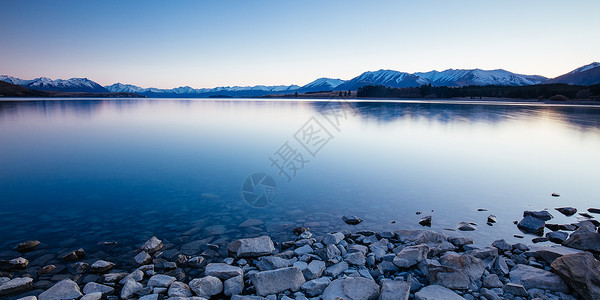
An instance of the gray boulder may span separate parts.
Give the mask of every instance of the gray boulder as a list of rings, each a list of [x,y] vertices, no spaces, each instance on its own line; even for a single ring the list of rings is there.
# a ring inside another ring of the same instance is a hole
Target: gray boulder
[[[222,292],[223,290],[223,284],[218,278],[211,276],[205,276],[205,277],[193,279],[193,280],[189,282],[189,286],[194,293],[200,297],[209,298]]]
[[[308,264],[306,269],[302,270],[302,272],[306,280],[311,280],[320,277],[323,273],[325,269],[326,265],[325,262],[318,260],[313,260]]]
[[[577,211],[577,209],[572,207],[561,207],[559,208],[554,208],[558,211],[566,216],[570,216],[575,214]]]
[[[600,262],[594,258],[592,254],[588,252],[581,252],[579,253],[566,255],[558,258],[551,264],[553,270],[562,277],[562,279],[580,295],[586,299],[600,299]]]
[[[523,216],[523,217],[530,216],[534,217],[541,220],[547,221],[553,218],[553,217],[548,211],[544,210],[542,211],[524,211]]]
[[[342,218],[342,220],[346,223],[350,225],[356,225],[362,222],[363,220],[360,218],[356,216],[350,215],[344,215]]]
[[[280,293],[287,290],[297,291],[300,287],[306,281],[300,269],[296,267],[289,267],[275,270],[258,272],[251,276],[251,280],[259,296],[263,296]]]
[[[330,279],[326,277],[321,277],[323,278],[319,278],[308,281],[303,284],[302,283],[301,289],[304,293],[310,297],[314,297],[322,294],[326,288],[330,285],[331,281]]]
[[[189,297],[193,296],[192,292],[189,286],[186,284],[182,282],[177,281],[170,284],[167,294],[170,298],[173,297]]]
[[[244,286],[244,281],[242,276],[237,276],[228,279],[224,281],[224,293],[226,296],[230,296],[240,294],[242,293]]]
[[[155,236],[153,236],[140,247],[139,251],[144,251],[150,254],[152,254],[162,249],[164,245],[163,244],[161,240],[160,240]]]
[[[175,282],[176,278],[174,277],[162,274],[158,274],[153,276],[148,280],[147,286],[152,287],[158,287],[167,288],[174,282]]]
[[[572,233],[569,237],[563,244],[565,246],[581,250],[591,251],[593,252],[600,253],[600,233],[595,232],[595,228],[592,224],[592,226],[583,226],[578,229]]]
[[[396,280],[384,279],[380,281],[381,287],[381,291],[380,295],[379,300],[408,300],[410,295],[410,289],[411,285],[407,282],[400,280]]]
[[[429,246],[425,244],[421,244],[419,245],[406,247],[401,250],[396,256],[393,260],[393,263],[397,266],[403,268],[408,268],[415,265],[421,261],[427,258],[429,251]]]
[[[322,243],[326,245],[336,245],[343,240],[344,240],[344,234],[339,232],[334,232],[336,233],[329,233],[325,234],[323,238]]]
[[[505,293],[510,294],[514,296],[524,297],[528,297],[528,294],[526,289],[522,285],[514,283],[508,283],[504,286],[503,290]]]
[[[461,231],[472,231],[476,230],[476,227],[473,225],[467,222],[460,222],[458,225],[457,229]]]
[[[559,275],[553,273],[545,270],[526,265],[519,264],[510,271],[509,275],[511,282],[521,284],[527,289],[533,288],[546,289],[551,291],[567,293],[569,291],[568,287]]]
[[[222,280],[226,280],[233,277],[239,276],[243,276],[243,272],[241,268],[223,263],[209,263],[205,268],[205,274],[209,276],[213,276],[218,278]]]
[[[83,291],[84,294],[89,294],[99,292],[102,294],[110,294],[114,292],[114,288],[109,286],[100,284],[93,282],[89,282],[84,286]]]
[[[79,287],[76,283],[69,279],[65,279],[57,283],[47,290],[41,293],[38,298],[40,300],[66,300],[77,299],[82,296],[82,294]]]
[[[365,265],[366,261],[366,259],[365,255],[361,252],[354,252],[348,254],[345,260],[350,264],[352,265],[356,265],[361,266]]]
[[[582,251],[580,250],[574,249],[567,247],[559,245],[540,246],[538,245],[530,245],[529,250],[525,252],[526,255],[531,256],[545,260],[547,263],[551,264],[555,259],[564,255],[578,253]]]
[[[324,291],[322,296],[324,300],[352,299],[353,300],[373,300],[378,299],[380,292],[380,287],[374,280],[362,277],[347,277],[334,280]]]
[[[347,262],[343,261],[342,262],[335,264],[326,268],[325,271],[325,275],[328,276],[334,277],[334,278],[338,276],[343,272],[349,268],[349,266]]]
[[[262,257],[257,261],[256,265],[259,269],[260,271],[264,271],[277,269],[286,267],[289,265],[289,261],[280,257],[274,256],[264,256],[266,257]]]
[[[415,293],[415,299],[418,300],[463,300],[465,299],[449,289],[439,285],[430,285],[421,289],[419,292]]]
[[[404,243],[424,244],[428,245],[431,253],[436,256],[444,252],[449,251],[453,251],[458,248],[448,241],[446,236],[440,233],[434,231],[428,230],[400,230],[395,232],[398,239]]]
[[[140,283],[139,283],[132,279],[130,279],[125,282],[120,295],[121,299],[128,299],[134,297],[135,293],[140,290],[144,288],[144,286]]]
[[[151,256],[146,252],[144,251],[142,251],[134,257],[131,261],[132,264],[137,267],[150,263],[152,260]]]
[[[262,237],[252,238],[240,239],[233,242],[228,245],[228,250],[233,253],[238,257],[257,257],[262,256],[269,255],[275,250],[273,242],[269,236],[260,236]]]
[[[99,260],[95,262],[89,267],[91,268],[91,272],[98,273],[104,273],[110,271],[115,265],[114,263],[102,260]]]
[[[19,278],[14,278],[10,280],[6,281],[0,285],[0,296],[4,296],[9,295],[22,293],[33,289],[33,279],[28,277],[23,277]]]

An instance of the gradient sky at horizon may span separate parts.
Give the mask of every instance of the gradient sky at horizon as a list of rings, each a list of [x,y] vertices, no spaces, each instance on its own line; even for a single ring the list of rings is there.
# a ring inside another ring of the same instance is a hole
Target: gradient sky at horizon
[[[600,0],[575,1],[376,1],[66,1],[18,1],[0,0],[0,73],[26,79],[43,76],[54,78],[87,77],[103,85],[119,82],[146,87],[169,88],[188,85],[197,88],[241,85],[303,85],[319,77],[349,79],[369,70],[390,69],[412,73],[453,68],[505,69],[517,73],[555,77],[583,65],[600,60]]]

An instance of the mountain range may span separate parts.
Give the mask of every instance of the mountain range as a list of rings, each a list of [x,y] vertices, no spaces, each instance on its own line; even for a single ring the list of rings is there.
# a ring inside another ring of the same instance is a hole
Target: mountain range
[[[66,80],[59,79],[55,80],[44,77],[29,80],[25,80],[0,74],[0,80],[24,87],[32,90],[43,91],[102,93],[133,93],[149,97],[172,98],[170,97],[187,98],[220,97],[258,97],[268,95],[276,95],[325,91],[336,91],[355,90],[366,85],[382,85],[392,87],[417,87],[424,85],[457,87],[472,85],[488,85],[519,86],[549,83],[562,83],[574,85],[587,85],[600,84],[600,63],[595,62],[552,79],[537,75],[525,75],[513,73],[502,69],[491,70],[471,69],[451,69],[440,71],[409,73],[391,70],[383,70],[365,72],[349,80],[326,78],[319,78],[303,86],[293,85],[263,86],[265,85],[206,88],[197,89],[187,86],[170,89],[144,88],[128,84],[117,83],[103,87],[97,83],[86,78],[73,78]]]

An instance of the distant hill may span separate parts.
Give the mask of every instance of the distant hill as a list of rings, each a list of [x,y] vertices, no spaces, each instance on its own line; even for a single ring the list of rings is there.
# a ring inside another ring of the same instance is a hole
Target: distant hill
[[[518,86],[539,84],[545,82],[548,78],[537,75],[525,75],[513,73],[502,69],[491,70],[471,69],[449,69],[444,71],[432,71],[424,73],[414,73],[414,74],[423,78],[430,82],[434,86],[441,86],[456,87],[472,85],[490,85],[513,86]]]
[[[600,62],[594,62],[594,63],[578,68],[568,73],[549,80],[545,83],[564,83],[574,85],[589,85],[600,84]]]
[[[41,91],[37,91],[33,90],[14,84],[3,81],[0,81],[0,97],[49,97],[50,95],[49,93]]]

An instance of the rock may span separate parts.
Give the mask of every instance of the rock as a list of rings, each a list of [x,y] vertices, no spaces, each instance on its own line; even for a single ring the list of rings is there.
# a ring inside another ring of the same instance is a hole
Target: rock
[[[538,243],[545,242],[549,241],[549,239],[545,237],[535,237],[537,238],[533,238],[532,241],[534,243]]]
[[[83,291],[84,294],[96,293],[99,292],[102,294],[110,294],[114,292],[114,288],[109,286],[100,284],[93,282],[89,282],[84,286]]]
[[[572,288],[585,299],[600,299],[600,262],[594,258],[592,254],[588,252],[582,252],[578,253],[565,255],[556,259],[551,265],[552,269]]]
[[[238,257],[257,257],[271,254],[275,250],[273,242],[269,236],[263,236],[255,238],[240,239],[233,242],[228,245],[228,250],[233,253]]]
[[[299,235],[310,230],[310,228],[308,227],[295,227],[293,230],[294,234]]]
[[[162,295],[158,294],[149,294],[151,295],[146,295],[139,298],[139,300],[163,300]],[[190,297],[188,298],[183,298],[186,300],[197,300],[195,299],[202,300],[206,300],[205,298],[197,297]],[[184,299],[180,299],[178,300],[182,300]]]
[[[510,251],[512,250],[512,246],[503,239],[499,240],[497,240],[492,243],[492,246],[498,249],[500,253],[502,253],[506,251]]]
[[[475,281],[480,280],[485,270],[485,265],[482,260],[466,253],[461,255],[450,253],[446,253],[440,260],[441,266],[428,266],[429,279],[432,284],[436,284],[453,289],[468,289],[470,283]]]
[[[456,250],[456,247],[447,241],[447,237],[440,233],[434,231],[428,230],[397,230],[396,234],[399,240],[400,240],[404,243],[412,243],[416,245],[423,244],[428,245],[431,253],[436,256],[443,252]]]
[[[374,280],[361,277],[347,277],[334,280],[324,291],[322,296],[324,300],[350,299],[355,300],[373,300],[378,299],[380,292],[380,287]]]
[[[588,212],[598,214],[600,214],[600,209],[596,208],[588,208]]]
[[[421,218],[419,222],[420,225],[428,227],[431,227],[432,221],[432,216],[425,216]]]
[[[545,289],[557,292],[561,292],[568,293],[568,288],[566,284],[558,275],[545,270],[525,265],[519,264],[511,270],[509,275],[511,282],[523,285],[526,289],[535,288]]]
[[[486,288],[481,288],[480,292],[482,297],[481,298],[481,299],[494,300],[501,300],[504,298],[499,297],[498,294],[495,293]]]
[[[467,222],[460,222],[458,225],[458,230],[463,231],[472,231],[476,230],[476,227],[471,224]]]
[[[69,279],[64,279],[54,285],[50,288],[40,294],[38,298],[40,300],[66,300],[77,299],[82,296],[82,294],[79,287],[76,283]]]
[[[560,230],[560,225],[558,224],[550,224],[546,223],[545,226],[548,230],[549,229],[553,231],[557,231]]]
[[[600,233],[593,231],[588,231],[588,228],[582,227],[570,234],[569,238],[562,244],[565,246],[581,250],[592,251],[600,254]]]
[[[153,236],[140,247],[139,250],[142,251],[152,254],[157,252],[163,248],[163,242],[156,237],[157,236]]]
[[[544,210],[542,211],[524,211],[523,216],[523,217],[530,216],[531,216],[544,221],[547,221],[553,218],[553,217],[548,211]]]
[[[496,223],[497,221],[497,217],[494,215],[492,214],[488,216],[487,219],[487,223]]]
[[[144,273],[141,270],[137,269],[136,270],[129,274],[119,281],[119,283],[123,285],[127,280],[132,279],[138,282],[142,281],[144,277]]]
[[[148,280],[147,286],[152,287],[158,287],[167,288],[177,279],[174,277],[162,274],[158,274],[153,276]]]
[[[80,300],[101,300],[102,297],[102,293],[100,292],[93,292],[95,293],[90,293],[83,296]],[[38,298],[34,299],[32,300],[38,300],[36,299]]]
[[[22,253],[29,252],[34,250],[39,246],[40,242],[36,240],[32,241],[28,241],[21,243],[16,246],[15,250]]]
[[[121,299],[128,299],[134,297],[135,293],[144,288],[144,286],[140,283],[139,283],[132,279],[130,279],[126,281],[121,290],[121,294],[120,295]]]
[[[410,284],[406,282],[401,280],[396,280],[384,279],[380,281],[381,287],[381,292],[379,300],[408,300],[410,295]]]
[[[311,280],[319,277],[323,274],[326,265],[325,262],[318,260],[313,260],[308,264],[306,269],[302,270],[302,272],[306,280]]]
[[[222,280],[226,280],[233,277],[239,276],[243,276],[243,272],[241,268],[229,265],[222,263],[211,263],[206,266],[205,270],[205,274],[207,275],[216,277]]]
[[[89,267],[89,264],[84,262],[78,262],[71,265],[71,267],[79,274],[85,273]]]
[[[256,262],[256,266],[258,267],[260,271],[264,271],[277,269],[286,267],[289,265],[289,261],[280,257],[274,256],[264,256],[266,257],[262,257]]]
[[[0,270],[7,270],[24,269],[29,265],[29,261],[26,259],[22,257],[18,257],[18,258],[7,260],[0,260]]]
[[[577,209],[572,207],[559,207],[561,208],[554,208],[561,213],[566,216],[570,216],[574,215],[577,211]]]
[[[503,291],[506,293],[516,296],[524,297],[528,297],[528,294],[526,290],[522,285],[514,283],[508,283],[504,286]]]
[[[57,269],[58,268],[54,265],[47,265],[43,267],[37,272],[40,274],[47,274],[51,273]]]
[[[91,268],[91,272],[98,273],[104,273],[110,271],[115,265],[114,263],[102,260],[99,260],[95,262],[89,267]]]
[[[228,296],[240,294],[243,292],[244,286],[244,281],[242,276],[235,276],[225,280],[224,285],[224,293],[227,297]]]
[[[343,221],[347,224],[352,225],[356,225],[364,221],[360,218],[356,216],[350,215],[344,215],[342,218]]]
[[[308,281],[301,285],[301,289],[304,293],[310,297],[314,297],[322,294],[327,287],[328,287],[331,282],[330,278],[325,277],[321,277],[323,278],[319,278]]]
[[[298,248],[297,248],[293,251],[296,255],[300,257],[301,256],[306,255],[304,254],[309,254],[313,253],[314,250],[307,244],[302,246]]]
[[[457,247],[462,247],[469,244],[473,244],[473,240],[472,238],[464,237],[448,237],[448,241],[450,242]]]
[[[492,267],[491,270],[493,273],[498,275],[505,276],[509,274],[509,268],[506,262],[506,259],[502,256],[498,256],[494,262]]]
[[[119,281],[128,275],[127,273],[110,273],[102,275],[102,281],[106,283],[110,283]]]
[[[352,265],[356,265],[361,266],[365,265],[366,261],[366,259],[365,255],[361,252],[352,252],[354,253],[349,253],[346,258],[345,261]]]
[[[186,284],[182,282],[177,281],[170,284],[167,295],[168,294],[169,298],[174,297],[189,297],[193,296],[192,292],[189,286]]]
[[[542,220],[534,217],[530,215],[526,215],[517,225],[519,229],[526,233],[531,233],[540,235],[543,233],[544,227],[545,222]]]
[[[393,263],[397,266],[403,268],[408,268],[415,265],[421,261],[427,258],[429,251],[429,247],[425,244],[421,244],[419,245],[406,247],[401,250],[396,256],[393,260]]]
[[[581,212],[578,214],[586,218],[593,218],[595,217],[585,212]]]
[[[421,289],[419,292],[415,293],[415,299],[418,300],[463,300],[465,299],[449,289],[439,285],[430,285]]]
[[[22,293],[33,289],[33,279],[28,277],[23,277],[19,278],[14,278],[5,282],[0,285],[0,296],[4,296]]]
[[[79,259],[81,259],[85,257],[85,252],[82,248],[78,248],[80,249],[75,250],[64,255],[63,254],[63,259],[69,261],[75,261]]]
[[[316,250],[316,254],[320,256],[323,260],[331,260],[341,255],[341,252],[337,246],[330,244],[324,248]]]
[[[200,256],[195,256],[197,257],[193,257],[187,260],[187,262],[186,262],[189,267],[196,268],[200,268],[203,264],[205,260],[204,257]]]
[[[287,290],[297,291],[301,285],[305,283],[305,279],[299,268],[295,267],[284,268],[275,270],[258,272],[251,276],[251,280],[259,296],[263,296],[280,293]]]
[[[547,233],[546,236],[550,241],[559,244],[561,244],[567,240],[569,235],[568,233],[560,231],[553,231]]]
[[[142,251],[133,258],[132,259],[131,261],[134,266],[139,267],[139,266],[149,264],[152,260],[151,256],[146,252],[144,251]]]
[[[343,261],[342,262],[335,264],[326,268],[325,271],[325,275],[327,276],[336,277],[349,268],[349,266],[347,262]]]
[[[263,300],[266,298],[258,296],[238,295],[233,295],[231,298],[231,300]]]
[[[264,225],[264,223],[262,220],[258,219],[247,219],[239,225],[239,227],[244,228],[258,226]]]
[[[211,276],[205,276],[205,277],[193,279],[193,280],[189,282],[189,286],[195,294],[201,297],[209,298],[222,292],[223,290],[223,284],[218,278]]]
[[[487,276],[486,276],[483,281],[483,286],[487,288],[501,288],[503,287],[503,283],[500,280],[497,274],[491,274]]]
[[[326,245],[336,245],[343,240],[344,240],[344,234],[339,232],[335,232],[337,233],[329,233],[325,234],[323,238],[322,243]]]

